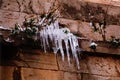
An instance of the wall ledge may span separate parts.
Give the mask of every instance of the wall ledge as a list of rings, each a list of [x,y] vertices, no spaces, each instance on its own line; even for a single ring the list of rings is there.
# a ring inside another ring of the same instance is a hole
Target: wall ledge
[[[102,53],[109,54],[120,55],[120,47],[115,47],[109,42],[97,41],[95,42],[99,45],[97,46],[95,51],[89,47],[90,43],[90,41],[86,40],[81,40],[80,43],[82,49],[87,52],[93,52],[97,54],[97,53],[101,53],[102,55]]]
[[[113,6],[120,7],[120,1],[118,0],[84,0],[85,2],[89,2],[94,3],[103,4]]]

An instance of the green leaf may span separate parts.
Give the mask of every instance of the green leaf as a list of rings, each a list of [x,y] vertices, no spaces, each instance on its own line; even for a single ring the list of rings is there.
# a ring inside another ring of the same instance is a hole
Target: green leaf
[[[15,25],[15,30],[19,30],[18,29],[19,26],[17,22]]]
[[[27,27],[29,24],[27,20],[26,20],[23,22],[23,26]]]

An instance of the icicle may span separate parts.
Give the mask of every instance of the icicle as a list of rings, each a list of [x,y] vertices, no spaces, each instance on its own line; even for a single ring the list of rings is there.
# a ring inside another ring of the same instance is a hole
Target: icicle
[[[78,41],[76,36],[73,36],[73,42],[75,53],[74,52],[74,57],[75,57],[78,69],[80,68],[79,65],[79,60],[77,54],[77,48],[79,48],[79,46]]]
[[[59,47],[57,35],[56,33],[54,36],[54,46],[56,47],[53,47],[54,52],[56,55],[59,49]],[[57,32],[57,31],[56,30],[56,32]]]
[[[68,39],[64,39],[65,45],[66,47],[67,57],[69,65],[70,67],[70,57],[69,50]]]
[[[81,68],[79,66],[79,62],[77,54],[77,50],[76,52],[77,49],[75,48],[79,47],[78,44],[77,42],[76,44],[77,38],[73,35],[71,33],[71,36],[69,38],[70,45],[73,57],[75,58],[78,69]]]
[[[47,46],[48,48],[49,46],[48,38],[48,34],[47,30],[48,32],[47,28],[44,29],[45,33],[44,31],[45,42]]]
[[[77,68],[80,69],[79,61],[78,57],[76,53],[74,53],[75,61],[76,59]]]
[[[55,22],[50,24],[51,25],[47,25],[43,28],[44,29],[40,31],[41,42],[41,46],[42,44],[43,46],[45,53],[48,46],[49,46],[49,42],[48,39],[50,39],[50,41],[53,45],[52,47],[55,54],[56,55],[59,49],[62,57],[63,62],[64,60],[64,53],[65,55],[63,48],[62,43],[63,45],[62,41],[64,41],[65,45],[66,52],[67,56],[67,59],[70,66],[70,56],[69,49],[71,49],[73,58],[75,59],[78,69],[80,68],[79,66],[79,62],[77,54],[79,50],[78,40],[77,40],[78,38],[71,33],[70,34],[70,30],[67,28],[61,28],[61,30],[58,22],[57,19]],[[44,19],[39,23],[43,23],[42,22],[44,23]]]
[[[54,22],[55,29],[59,29],[59,24],[57,20]]]
[[[62,39],[59,39],[58,42],[60,51],[62,56],[62,60],[64,61],[64,53],[62,45]]]
[[[43,49],[43,30],[42,30],[39,32],[40,36],[39,34],[40,38],[41,46]]]
[[[43,30],[43,43],[44,51],[46,54],[46,48],[45,37],[45,30]]]

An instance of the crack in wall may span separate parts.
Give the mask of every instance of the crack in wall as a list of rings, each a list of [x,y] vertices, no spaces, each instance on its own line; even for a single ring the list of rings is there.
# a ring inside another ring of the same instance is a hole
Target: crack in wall
[[[115,66],[116,72],[117,72],[119,77],[120,77],[120,71],[117,66]]]
[[[18,4],[19,12],[21,12],[21,6],[18,0],[16,0],[17,4]]]
[[[21,75],[21,68],[19,67],[15,67],[13,73],[13,80],[22,80]]]
[[[33,7],[32,3],[33,4],[32,0],[30,0],[29,4],[28,5],[29,8],[32,14],[36,14],[36,13],[33,8]]]
[[[2,5],[3,4],[3,0],[0,0],[0,9]]]

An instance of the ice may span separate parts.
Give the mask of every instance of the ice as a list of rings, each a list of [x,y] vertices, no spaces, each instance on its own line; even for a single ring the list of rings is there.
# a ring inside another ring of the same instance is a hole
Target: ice
[[[34,36],[35,41],[37,39],[41,40],[40,41],[40,44],[42,48],[43,48],[45,53],[46,53],[46,52],[50,47],[52,48],[55,55],[59,52],[61,54],[63,62],[64,60],[65,54],[67,54],[67,59],[70,66],[70,59],[71,61],[70,53],[71,53],[73,58],[75,59],[78,69],[80,68],[79,65],[79,63],[78,54],[80,50],[78,42],[78,39],[82,39],[81,38],[76,36],[72,34],[68,28],[61,28],[61,26],[59,24],[58,20],[56,20],[52,22],[49,21],[52,21],[52,19],[48,19],[48,22],[50,22],[48,25],[46,18],[47,20],[47,17],[45,17],[43,18],[40,20],[39,19],[38,25],[41,27],[42,25],[42,28],[40,28],[40,30],[38,30],[38,28],[35,27],[36,31],[37,29],[36,36],[36,37]],[[0,29],[6,30],[10,30],[12,29],[5,28],[1,26],[0,25]],[[25,29],[26,28],[22,28],[20,25],[19,29],[20,31],[24,31]],[[11,40],[9,38],[5,41],[10,42]],[[31,28],[29,27],[27,28],[31,30]],[[64,52],[64,48],[65,50],[67,52]],[[92,23],[89,24],[92,25]]]
[[[64,61],[64,53],[62,45],[62,39],[60,39],[58,40],[58,44],[60,51],[60,52],[62,56],[62,60]]]
[[[64,42],[66,47],[67,59],[70,66],[70,57],[69,50],[68,39],[64,39]]]
[[[64,49],[66,50],[67,58],[69,64],[70,66],[70,59],[71,61],[70,56],[70,52],[69,52],[71,48],[72,55],[76,62],[78,68],[79,70],[79,62],[78,57],[77,55],[79,51],[78,52],[79,48],[78,39],[75,35],[72,34],[68,28],[60,28],[58,21],[56,19],[56,21],[52,23],[49,25],[44,26],[44,27],[39,33],[40,35],[41,45],[46,53],[47,48],[50,47],[52,48],[54,53],[55,53],[55,56],[58,52],[59,51],[60,51],[62,58],[63,62],[64,60],[65,54]],[[40,23],[40,24],[44,23],[43,19]],[[65,46],[62,45],[65,44]]]
[[[39,20],[39,25],[43,25],[42,24],[45,20],[47,18],[44,17],[40,22]]]

